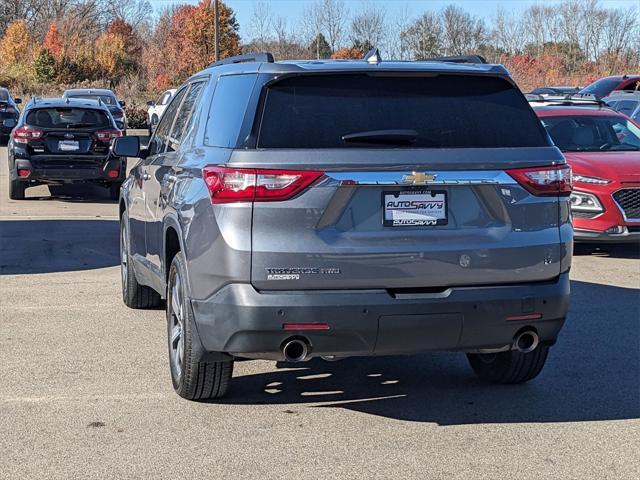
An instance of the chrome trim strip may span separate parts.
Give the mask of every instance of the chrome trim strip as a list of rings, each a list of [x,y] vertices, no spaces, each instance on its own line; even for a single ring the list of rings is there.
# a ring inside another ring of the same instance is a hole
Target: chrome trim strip
[[[621,191],[626,190],[640,190],[640,187],[624,187],[614,191],[611,195],[612,199],[620,211],[622,215],[625,222],[632,223],[640,223],[640,218],[632,217],[634,218],[628,218],[624,210],[615,198],[615,194]]]
[[[490,170],[486,171],[435,171],[420,172],[436,178],[420,183],[409,182],[405,177],[414,177],[416,172],[412,171],[393,172],[385,171],[376,171],[330,172],[326,172],[326,179],[322,186],[336,186],[341,184],[363,186],[390,185],[420,186],[441,185],[473,185],[494,184],[514,185],[518,182],[503,171]]]

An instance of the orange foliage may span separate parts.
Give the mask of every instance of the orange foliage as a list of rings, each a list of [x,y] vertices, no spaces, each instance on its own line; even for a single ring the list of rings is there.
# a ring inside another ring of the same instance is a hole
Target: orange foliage
[[[49,28],[44,38],[42,46],[44,49],[48,50],[51,55],[57,60],[61,59],[63,52],[63,46],[59,34],[57,25],[54,23],[52,23]]]
[[[345,48],[337,50],[331,55],[331,59],[362,59],[364,54],[359,48],[354,47],[352,48]]]
[[[4,35],[0,41],[0,62],[7,65],[24,64],[31,60],[34,54],[32,47],[33,42],[26,21],[22,20],[18,20],[9,24]]]

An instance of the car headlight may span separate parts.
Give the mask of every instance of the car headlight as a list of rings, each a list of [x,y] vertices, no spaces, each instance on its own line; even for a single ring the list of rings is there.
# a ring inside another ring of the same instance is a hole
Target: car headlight
[[[611,181],[609,180],[604,179],[596,177],[585,176],[576,174],[574,172],[573,177],[574,182],[579,182],[588,184],[605,185],[611,183]]]
[[[570,196],[570,203],[572,211],[583,212],[603,212],[604,210],[601,204],[596,196],[585,192],[573,191]]]

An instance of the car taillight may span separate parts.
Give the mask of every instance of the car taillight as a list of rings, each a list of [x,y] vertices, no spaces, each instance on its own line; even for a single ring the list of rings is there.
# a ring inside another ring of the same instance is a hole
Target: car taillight
[[[208,187],[212,202],[216,204],[223,203],[240,202],[283,201],[291,198],[306,188],[323,175],[323,172],[315,171],[258,169],[233,168],[214,166],[208,166],[203,169],[203,177]]]
[[[119,130],[106,130],[102,131],[95,132],[95,136],[100,140],[106,142],[122,136],[122,132]]]
[[[514,169],[507,170],[506,172],[528,191],[534,195],[539,196],[550,196],[561,195],[565,196],[570,195],[573,186],[572,181],[572,174],[571,167],[567,164],[562,165],[541,167]]]
[[[27,144],[29,140],[39,139],[43,136],[44,132],[40,130],[29,128],[31,127],[24,127],[20,128],[16,128],[12,131],[11,135],[16,143],[20,143]]]

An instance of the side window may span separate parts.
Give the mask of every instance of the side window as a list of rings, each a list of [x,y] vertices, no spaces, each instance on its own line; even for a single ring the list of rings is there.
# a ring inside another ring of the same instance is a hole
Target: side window
[[[232,148],[236,146],[247,107],[257,78],[256,74],[241,74],[235,75],[222,76],[218,80],[208,117],[205,139],[205,145],[228,148]]]
[[[159,124],[154,134],[151,139],[149,146],[149,156],[164,152],[167,144],[169,135],[179,106],[188,88],[185,87],[177,93],[162,116]]]
[[[176,116],[176,119],[170,136],[167,145],[167,151],[174,151],[178,149],[184,136],[184,134],[188,129],[193,117],[192,113],[196,103],[205,83],[201,81],[192,84],[188,92],[185,96],[181,106]]]

